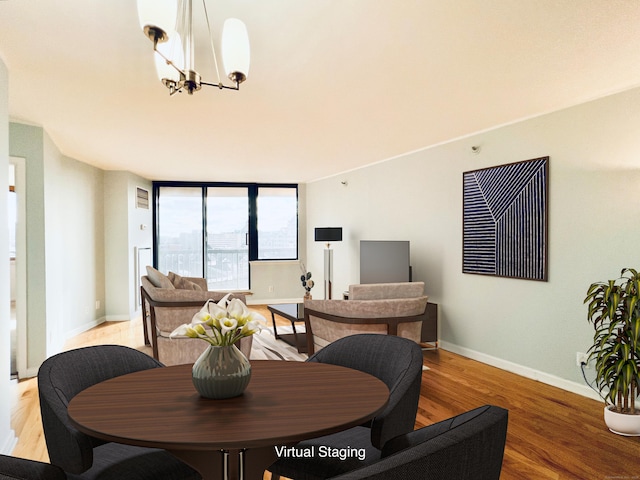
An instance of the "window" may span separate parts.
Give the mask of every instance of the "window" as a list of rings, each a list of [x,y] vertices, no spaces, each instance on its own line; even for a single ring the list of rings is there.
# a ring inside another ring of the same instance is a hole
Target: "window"
[[[203,261],[202,248],[203,244],[202,223],[202,188],[192,188],[162,187],[158,194],[156,218],[155,239],[156,264],[159,270],[166,273],[172,271],[182,276],[203,277]]]
[[[257,205],[258,259],[297,259],[297,191],[290,188],[280,188],[258,187]]]
[[[298,239],[297,184],[254,184],[153,182],[154,246],[155,258],[154,262],[158,269],[166,273],[172,271],[180,275],[206,278],[210,289],[236,290],[249,289],[249,260],[267,260],[298,259]]]

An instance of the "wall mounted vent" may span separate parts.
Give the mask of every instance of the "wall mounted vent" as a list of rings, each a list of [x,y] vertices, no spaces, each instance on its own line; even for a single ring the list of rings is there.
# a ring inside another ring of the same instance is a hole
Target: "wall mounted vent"
[[[149,209],[149,191],[145,189],[140,187],[136,187],[136,208]]]

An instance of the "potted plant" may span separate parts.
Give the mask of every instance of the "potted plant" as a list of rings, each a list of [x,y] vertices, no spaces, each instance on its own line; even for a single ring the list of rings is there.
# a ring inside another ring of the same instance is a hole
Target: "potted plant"
[[[598,390],[605,403],[605,422],[612,432],[627,435],[640,435],[640,408],[635,405],[640,392],[640,273],[630,268],[624,268],[619,279],[593,283],[589,288],[584,303],[588,303],[588,320],[594,327],[594,340],[588,351],[588,362],[595,361],[596,379]]]

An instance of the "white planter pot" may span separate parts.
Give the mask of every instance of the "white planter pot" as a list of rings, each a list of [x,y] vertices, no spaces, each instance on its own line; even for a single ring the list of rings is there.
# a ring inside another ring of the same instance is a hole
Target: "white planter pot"
[[[621,435],[628,436],[640,436],[640,411],[636,411],[636,415],[624,414],[618,413],[609,409],[609,405],[604,408],[604,419],[607,426],[611,432]]]

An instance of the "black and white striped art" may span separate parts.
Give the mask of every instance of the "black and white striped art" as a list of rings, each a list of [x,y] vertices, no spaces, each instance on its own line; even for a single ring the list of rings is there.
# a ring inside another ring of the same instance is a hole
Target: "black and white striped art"
[[[547,192],[548,156],[535,159],[463,173],[463,272],[535,280],[547,280]]]

